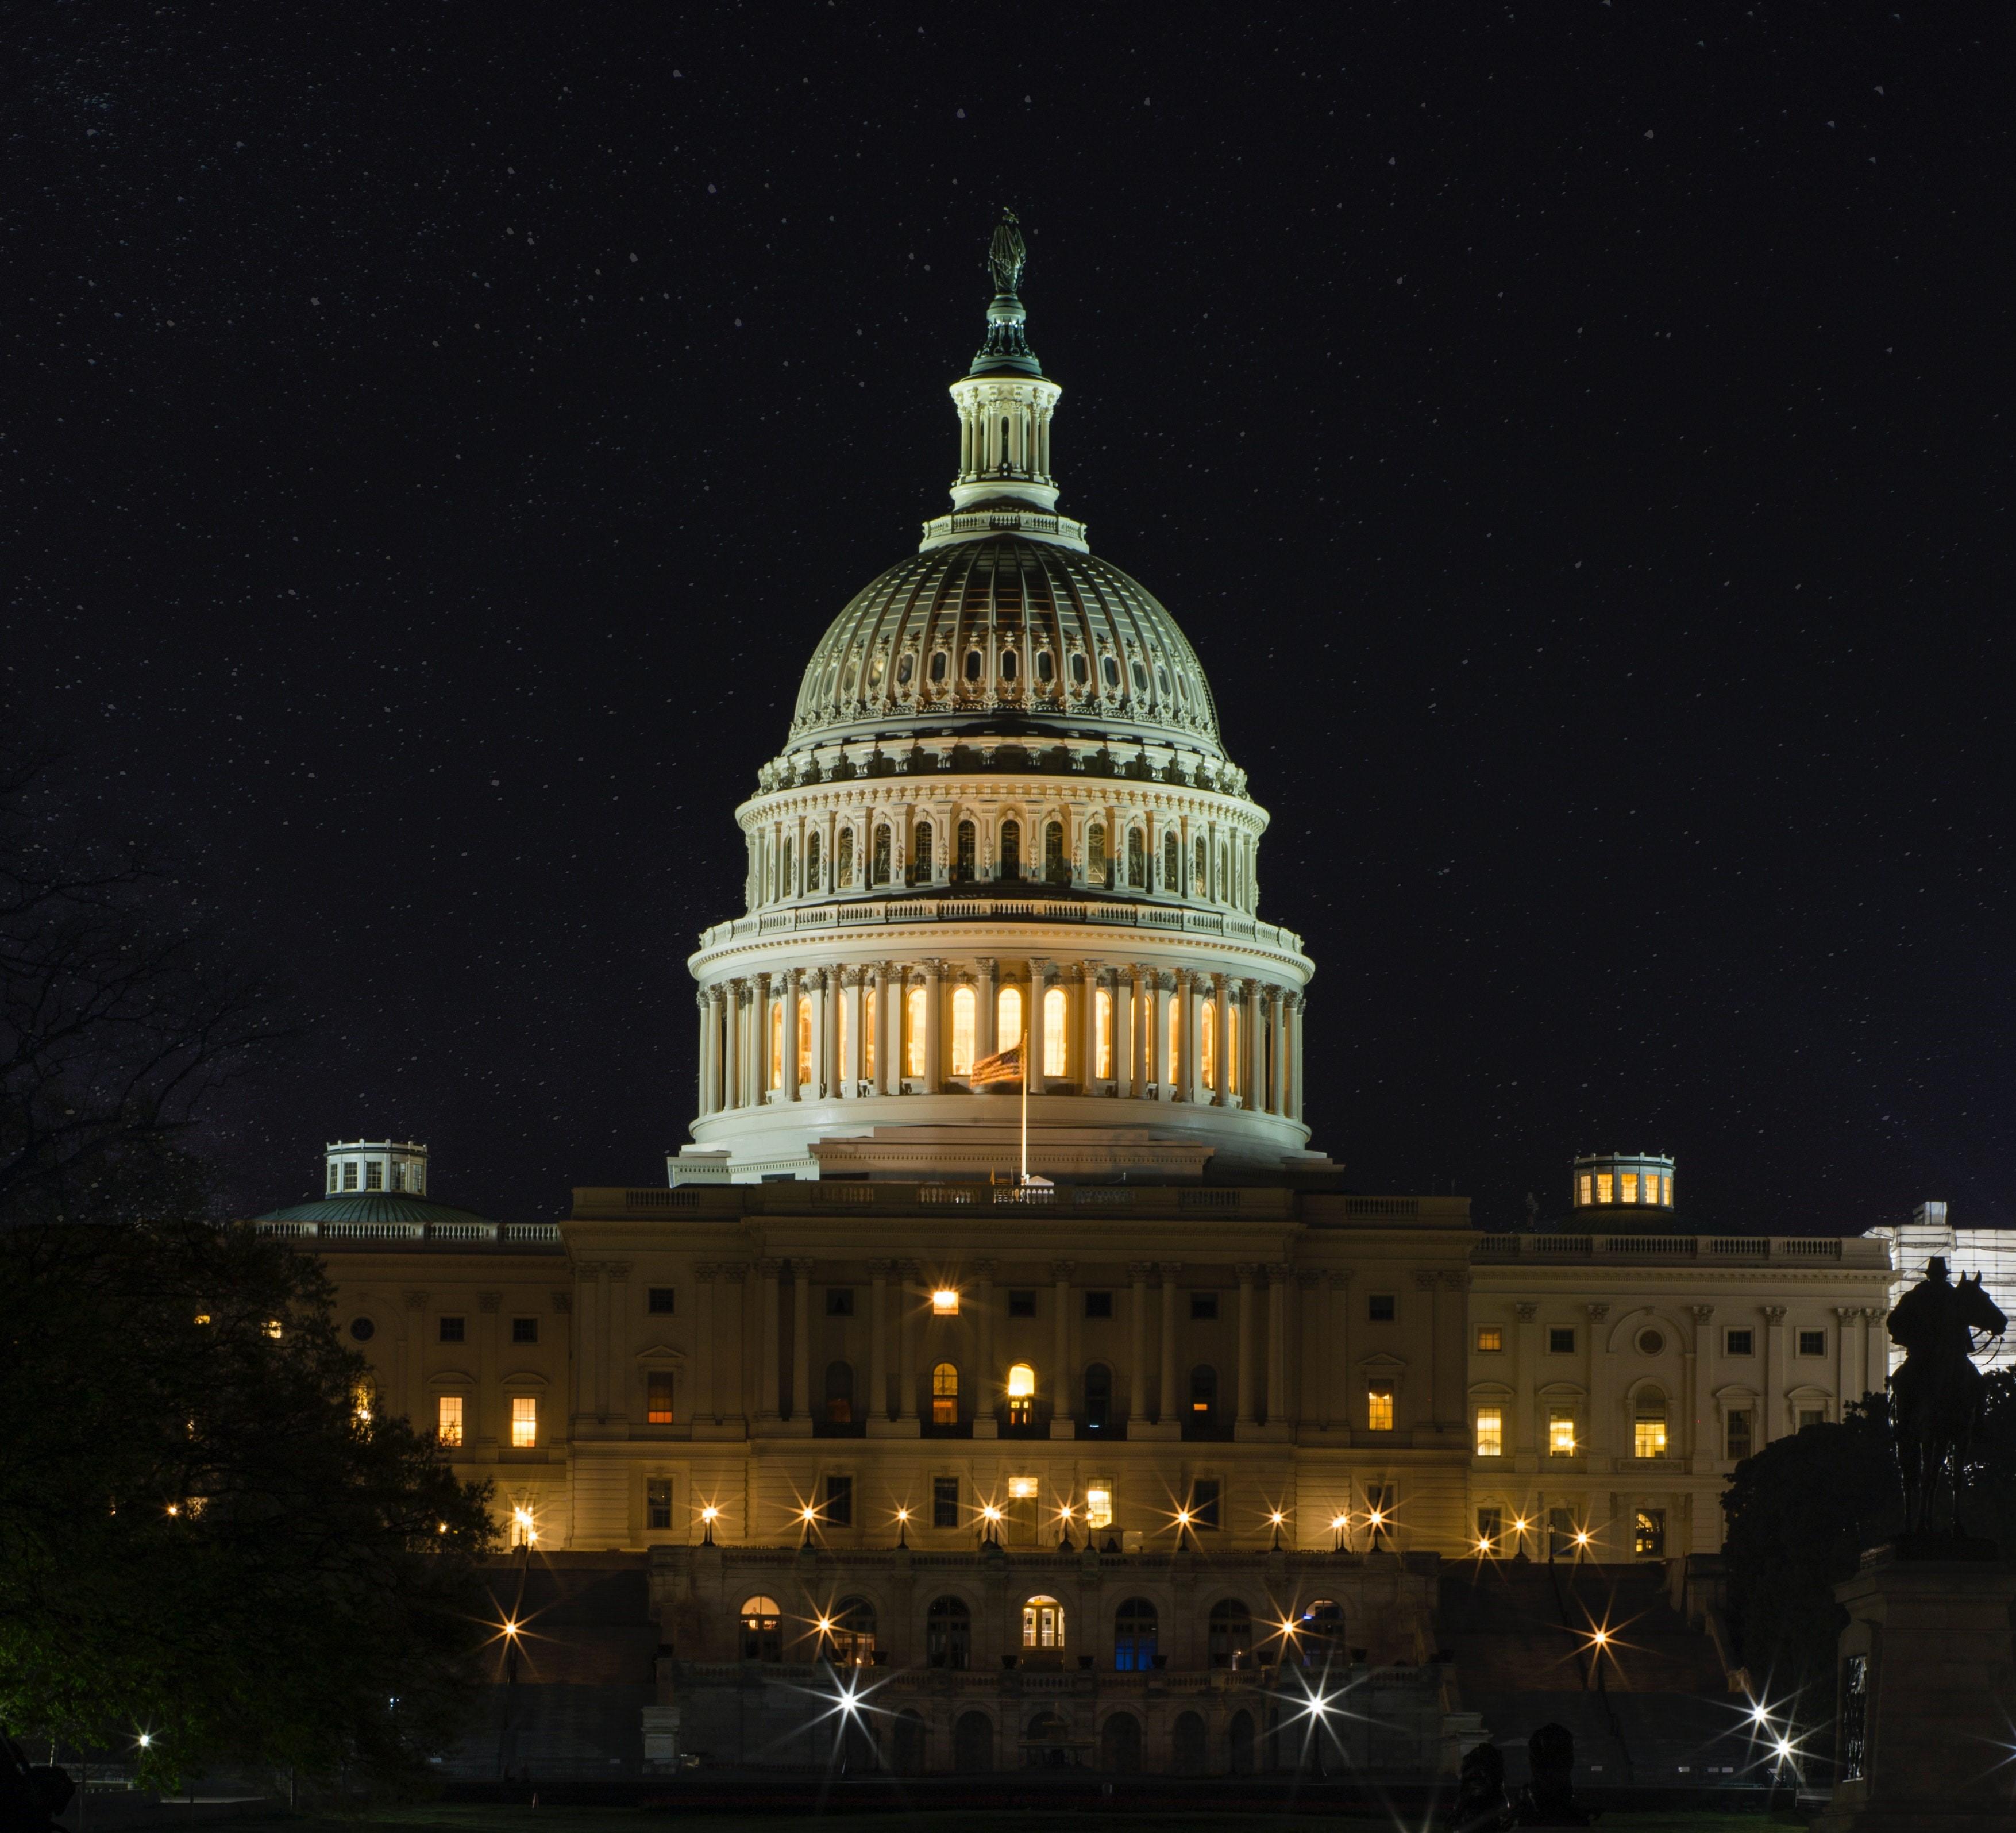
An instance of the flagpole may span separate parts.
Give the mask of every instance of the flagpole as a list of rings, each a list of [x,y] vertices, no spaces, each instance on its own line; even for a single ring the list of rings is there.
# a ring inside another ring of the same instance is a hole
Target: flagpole
[[[1021,1110],[1021,1183],[1025,1187],[1028,1182],[1028,1111],[1029,1083],[1031,1070],[1029,1017],[1025,1006],[1021,1053],[1022,1083]]]

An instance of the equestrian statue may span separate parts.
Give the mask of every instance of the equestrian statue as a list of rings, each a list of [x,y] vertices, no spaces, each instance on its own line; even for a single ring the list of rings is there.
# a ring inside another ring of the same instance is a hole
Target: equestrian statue
[[[1888,1377],[1893,1430],[1904,1495],[1906,1536],[1938,1537],[1932,1523],[1942,1480],[1948,1492],[1952,1539],[1964,1539],[1960,1517],[1960,1496],[1974,1435],[1982,1417],[1986,1379],[1972,1359],[1977,1330],[1989,1340],[2002,1335],[2007,1320],[1986,1292],[1978,1274],[1951,1282],[1946,1259],[1935,1255],[1928,1260],[1925,1278],[1899,1300],[1888,1319],[1888,1335],[1906,1351],[1905,1360]]]

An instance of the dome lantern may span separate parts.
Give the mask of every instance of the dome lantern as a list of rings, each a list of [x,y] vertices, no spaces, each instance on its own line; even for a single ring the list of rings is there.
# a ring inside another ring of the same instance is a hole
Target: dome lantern
[[[1674,1159],[1669,1155],[1605,1153],[1578,1156],[1574,1165],[1573,1206],[1576,1221],[1585,1223],[1596,1219],[1596,1212],[1608,1208],[1671,1211],[1674,1203],[1673,1183]]]

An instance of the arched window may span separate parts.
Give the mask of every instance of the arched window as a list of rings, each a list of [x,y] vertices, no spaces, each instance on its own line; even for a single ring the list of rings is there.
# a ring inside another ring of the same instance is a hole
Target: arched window
[[[789,897],[794,895],[795,885],[794,870],[794,844],[793,840],[787,837],[783,842],[781,881],[779,889],[780,896]]]
[[[877,1646],[877,1617],[872,1604],[866,1598],[855,1596],[840,1600],[826,1617],[830,1626],[823,1634],[827,1646],[824,1651],[835,1666],[866,1666],[872,1664]]]
[[[1070,875],[1065,852],[1064,826],[1060,822],[1053,820],[1046,824],[1044,844],[1044,873],[1046,881],[1053,884],[1068,884]]]
[[[905,1075],[913,1078],[922,1078],[927,1075],[926,1052],[929,992],[926,986],[918,985],[909,989],[905,1003]]]
[[[1000,469],[1006,470],[1010,466],[1010,422],[1005,416],[1000,422],[1000,442],[998,452],[998,460]]]
[[[1017,820],[1004,820],[1000,827],[1000,862],[999,877],[1002,880],[1017,880],[1021,877],[1021,828]]]
[[[889,882],[891,863],[891,837],[890,827],[887,823],[877,824],[873,831],[873,858],[871,884],[881,885]]]
[[[913,859],[909,871],[910,881],[914,884],[927,883],[932,877],[934,862],[934,835],[931,823],[921,821],[916,828]]]
[[[1119,686],[1121,676],[1119,663],[1116,657],[1108,652],[1101,657],[1101,672],[1105,686],[1110,690],[1116,690]]]
[[[1208,895],[1208,860],[1207,842],[1200,836],[1193,842],[1193,895],[1201,898]]]
[[[1244,1093],[1241,1045],[1242,1007],[1235,1003],[1227,1007],[1230,1092],[1243,1096]]]
[[[1013,1047],[1023,1041],[1023,995],[1019,987],[1010,985],[1001,988],[997,997],[997,1046],[1003,1052]]]
[[[851,827],[842,827],[839,832],[837,845],[836,881],[838,888],[850,888],[853,883],[855,835]]]
[[[1095,885],[1107,885],[1108,880],[1106,827],[1100,823],[1093,823],[1088,830],[1087,842],[1088,877]]]
[[[1180,855],[1179,839],[1175,831],[1172,830],[1165,833],[1163,849],[1163,889],[1173,893],[1180,890]]]
[[[1217,1413],[1219,1385],[1215,1369],[1208,1365],[1193,1366],[1190,1373],[1190,1392],[1189,1417],[1198,1424],[1207,1424],[1214,1422]]]
[[[965,1601],[956,1597],[941,1597],[934,1600],[927,1608],[926,1626],[926,1661],[927,1667],[965,1672],[970,1666],[971,1644],[970,1612]]]
[[[1158,1643],[1158,1613],[1153,1601],[1135,1597],[1121,1602],[1115,1618],[1114,1668],[1120,1672],[1140,1672],[1152,1669]]]
[[[830,1363],[825,1374],[826,1421],[829,1424],[845,1425],[854,1422],[854,1372],[850,1363],[842,1359]]]
[[[1100,985],[1094,992],[1094,1026],[1096,1058],[1093,1072],[1096,1079],[1103,1080],[1113,1078],[1114,992],[1110,988]]]
[[[1008,1370],[1006,1386],[1009,1424],[1028,1428],[1033,1424],[1035,1392],[1035,1375],[1032,1367],[1026,1363],[1017,1363]]]
[[[940,1426],[956,1426],[959,1417],[959,1374],[956,1367],[948,1361],[937,1363],[931,1370],[932,1424]]]
[[[929,680],[934,686],[941,686],[947,679],[949,657],[944,650],[934,651],[930,661],[928,672]]]
[[[1040,687],[1047,692],[1053,682],[1055,675],[1055,665],[1053,654],[1049,649],[1039,649],[1035,654],[1035,666],[1036,678]]]
[[[1103,1721],[1100,1733],[1101,1765],[1108,1772],[1131,1774],[1141,1772],[1143,1734],[1139,1719],[1129,1712],[1114,1712]]]
[[[981,680],[985,664],[982,652],[977,648],[970,650],[967,654],[963,666],[964,678],[969,684],[976,684]]]
[[[1025,1649],[1056,1652],[1063,1651],[1066,1643],[1064,1608],[1058,1600],[1047,1594],[1039,1594],[1027,1601],[1023,1609],[1023,1645]]]
[[[905,650],[899,657],[896,672],[896,681],[899,686],[908,686],[914,674],[916,658],[913,653]]]
[[[769,1075],[767,1086],[773,1090],[783,1087],[784,1065],[784,1005],[781,1000],[772,1002],[771,1006]]]
[[[1243,1709],[1235,1714],[1229,1724],[1227,1738],[1228,1766],[1231,1774],[1236,1776],[1247,1776],[1254,1774],[1255,1733],[1253,1716]]]
[[[1325,1669],[1344,1656],[1345,1615],[1341,1605],[1334,1600],[1320,1599],[1312,1602],[1302,1612],[1292,1643],[1303,1667]]]
[[[1165,1080],[1172,1087],[1180,1084],[1182,1032],[1185,1000],[1179,996],[1171,999],[1168,1009],[1168,1046]]]
[[[812,1056],[812,1007],[810,998],[801,995],[797,1003],[796,1045],[796,1071],[797,1082],[801,1087],[813,1081]]]
[[[1199,1031],[1201,1062],[1203,1083],[1206,1089],[1215,1092],[1216,1088],[1216,1051],[1217,1015],[1215,999],[1208,996],[1201,1002]]]
[[[871,985],[863,987],[862,992],[862,1017],[861,1064],[862,1078],[872,1080],[876,1074],[878,989]]]
[[[1067,1000],[1064,989],[1054,987],[1045,992],[1042,1002],[1042,1074],[1047,1077],[1062,1077],[1067,1074]]]
[[[1081,690],[1089,683],[1090,673],[1089,659],[1082,650],[1074,650],[1070,657],[1071,677],[1074,684]]]
[[[1017,679],[1019,665],[1019,654],[1013,647],[1004,646],[1000,653],[999,664],[1000,677],[1004,686],[1012,688]]]
[[[970,1075],[974,1064],[977,1002],[975,991],[967,985],[955,988],[952,997],[951,1057],[949,1073],[956,1079]]]
[[[779,1664],[783,1659],[781,1615],[776,1601],[764,1594],[746,1598],[741,1609],[742,1659]]]
[[[1172,1727],[1170,1744],[1173,1772],[1179,1775],[1203,1775],[1209,1766],[1209,1752],[1208,1735],[1203,1718],[1198,1712],[1186,1710],[1177,1716]]]
[[[1251,1642],[1251,1617],[1247,1606],[1238,1599],[1226,1598],[1213,1605],[1208,1623],[1208,1665],[1214,1669],[1233,1669],[1247,1666]]]
[[[1130,888],[1147,889],[1147,875],[1145,840],[1143,831],[1139,826],[1129,829],[1127,837],[1127,864],[1128,880]]]
[[[1084,1378],[1084,1421],[1089,1431],[1103,1431],[1111,1428],[1112,1411],[1112,1374],[1110,1368],[1103,1363],[1093,1363],[1087,1367]]]
[[[806,888],[808,893],[815,893],[823,888],[821,880],[822,851],[822,837],[815,832],[808,836],[806,845]]]
[[[977,843],[976,825],[972,820],[963,820],[958,824],[956,832],[956,853],[952,876],[956,882],[970,882],[975,877]]]

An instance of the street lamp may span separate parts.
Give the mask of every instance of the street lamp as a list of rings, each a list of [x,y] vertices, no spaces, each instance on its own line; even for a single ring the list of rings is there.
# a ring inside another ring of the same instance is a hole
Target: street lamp
[[[896,1508],[895,1517],[898,1529],[898,1547],[907,1548],[906,1536],[907,1525],[911,1518],[911,1511],[906,1505]]]
[[[1278,1508],[1270,1511],[1269,1518],[1273,1532],[1271,1550],[1280,1550],[1280,1532],[1285,1521],[1285,1513]]]
[[[997,1505],[989,1503],[983,1505],[981,1513],[984,1525],[982,1545],[999,1545],[999,1527],[1003,1518],[1002,1511]]]
[[[1070,1529],[1075,1514],[1075,1505],[1067,1501],[1058,1507],[1057,1514],[1062,1525],[1060,1543],[1060,1549],[1068,1550],[1071,1545]]]
[[[1334,1532],[1334,1552],[1345,1551],[1345,1536],[1349,1524],[1349,1516],[1348,1511],[1340,1511],[1331,1518],[1330,1524]]]
[[[715,1505],[710,1503],[703,1507],[701,1512],[704,1531],[703,1545],[714,1546],[714,1525],[721,1511]]]
[[[801,1529],[800,1546],[802,1550],[808,1543],[811,1532],[818,1519],[816,1504],[805,1503],[800,1508],[799,1514]]]

